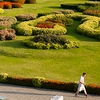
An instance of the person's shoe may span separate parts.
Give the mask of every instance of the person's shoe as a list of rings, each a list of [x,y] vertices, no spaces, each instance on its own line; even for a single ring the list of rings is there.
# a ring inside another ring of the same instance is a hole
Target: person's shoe
[[[85,94],[86,97],[89,95]]]
[[[77,94],[74,95],[77,97]]]

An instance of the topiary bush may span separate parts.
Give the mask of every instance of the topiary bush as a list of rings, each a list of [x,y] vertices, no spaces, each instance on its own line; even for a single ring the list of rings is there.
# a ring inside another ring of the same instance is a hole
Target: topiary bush
[[[0,14],[4,14],[4,11],[1,7],[0,10]]]
[[[42,82],[46,79],[43,77],[34,77],[33,79],[32,77],[32,82],[34,87],[41,87],[42,86]]]
[[[0,73],[0,82],[6,82],[7,80],[8,74],[6,73]]]
[[[58,35],[46,34],[44,34],[40,35],[34,36],[34,38],[26,39],[28,40],[22,41],[25,43],[23,44],[31,48],[36,49],[63,49],[74,48],[78,48],[78,46],[77,42],[71,42],[65,38],[61,37]]]
[[[15,16],[18,21],[27,21],[36,19],[36,15],[34,14],[21,14],[16,16]]]
[[[3,29],[1,30],[0,31],[0,40],[10,40],[15,39],[16,35],[15,34],[15,30],[13,29]]]

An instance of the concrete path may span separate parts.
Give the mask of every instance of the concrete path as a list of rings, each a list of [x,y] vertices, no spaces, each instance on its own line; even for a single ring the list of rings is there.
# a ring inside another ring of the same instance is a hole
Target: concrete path
[[[64,100],[100,100],[100,96],[90,95],[86,98],[84,95],[85,94],[79,94],[79,96],[77,97],[74,96],[74,93],[72,93],[60,91],[48,89],[41,89],[29,87],[21,86],[14,85],[4,84],[0,83],[0,96],[2,96],[7,97],[3,100],[51,100],[49,99],[56,95],[62,95],[64,98]]]

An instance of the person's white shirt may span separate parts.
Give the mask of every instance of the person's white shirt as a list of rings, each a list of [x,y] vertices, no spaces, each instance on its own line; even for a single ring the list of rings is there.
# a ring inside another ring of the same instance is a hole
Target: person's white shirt
[[[79,82],[79,83],[84,84],[84,78],[85,77],[81,76]]]

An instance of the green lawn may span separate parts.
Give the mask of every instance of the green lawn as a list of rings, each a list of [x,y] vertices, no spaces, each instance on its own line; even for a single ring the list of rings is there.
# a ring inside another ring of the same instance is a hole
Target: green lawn
[[[77,41],[79,45],[79,48],[74,49],[62,50],[64,49],[58,50],[37,50],[28,48],[23,45],[22,40],[23,40],[30,37],[18,36],[17,35],[16,40],[8,41],[0,41],[0,73],[6,72],[7,73],[12,76],[30,77],[39,76],[44,77],[48,79],[52,79],[57,80],[69,82],[77,82],[79,78],[80,75],[84,72],[88,73],[87,74],[87,76],[85,80],[87,84],[92,83],[96,84],[100,84],[100,72],[99,74],[100,66],[100,41],[98,41],[94,39],[88,38],[84,36],[77,34],[76,31],[75,31],[80,22],[78,21],[74,21],[74,24],[71,26],[67,27],[68,31],[67,35],[63,35],[67,38],[72,41]],[[28,13],[32,12],[38,14],[36,13],[47,12],[52,12],[50,11],[61,9],[59,8],[60,4],[70,2],[80,2],[80,1],[84,2],[84,0],[67,0],[67,2],[64,0],[37,0],[37,4],[31,5],[26,4],[22,6],[24,7],[20,9],[15,9],[5,10],[5,16],[14,16],[19,13]],[[18,12],[18,13],[15,12],[19,11]]]

